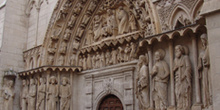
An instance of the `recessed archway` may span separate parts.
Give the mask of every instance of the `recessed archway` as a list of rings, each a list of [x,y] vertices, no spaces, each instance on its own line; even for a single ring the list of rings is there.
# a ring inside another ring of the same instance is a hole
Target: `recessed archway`
[[[108,95],[103,98],[98,108],[98,110],[123,110],[123,106],[121,101],[120,100],[117,96],[110,94],[112,95]]]

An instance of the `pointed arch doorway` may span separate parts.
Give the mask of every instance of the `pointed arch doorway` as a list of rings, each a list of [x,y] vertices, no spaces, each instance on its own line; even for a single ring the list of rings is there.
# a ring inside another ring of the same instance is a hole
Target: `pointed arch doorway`
[[[123,106],[119,98],[114,95],[109,95],[104,98],[102,100],[99,106],[99,109],[97,110],[123,110]]]

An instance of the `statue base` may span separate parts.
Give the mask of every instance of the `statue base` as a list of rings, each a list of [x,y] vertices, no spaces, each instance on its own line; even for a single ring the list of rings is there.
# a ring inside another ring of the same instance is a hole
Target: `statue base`
[[[200,104],[196,104],[192,106],[191,110],[202,110],[202,105]]]
[[[176,107],[175,106],[171,106],[166,109],[168,110],[176,110]]]

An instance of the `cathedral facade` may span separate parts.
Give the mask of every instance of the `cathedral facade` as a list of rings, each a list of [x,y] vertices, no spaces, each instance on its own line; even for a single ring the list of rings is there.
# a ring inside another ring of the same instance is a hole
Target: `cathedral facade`
[[[219,78],[220,52],[217,47],[220,47],[220,1],[218,0],[15,0],[0,0],[0,78],[1,82],[0,87],[0,110],[218,110],[220,107],[220,89]]]

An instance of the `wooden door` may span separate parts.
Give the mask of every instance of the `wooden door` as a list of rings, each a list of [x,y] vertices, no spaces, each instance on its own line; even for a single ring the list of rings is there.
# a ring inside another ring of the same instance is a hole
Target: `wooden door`
[[[118,98],[114,95],[109,95],[105,97],[102,101],[100,105],[98,110],[123,110],[123,106],[119,98]]]

